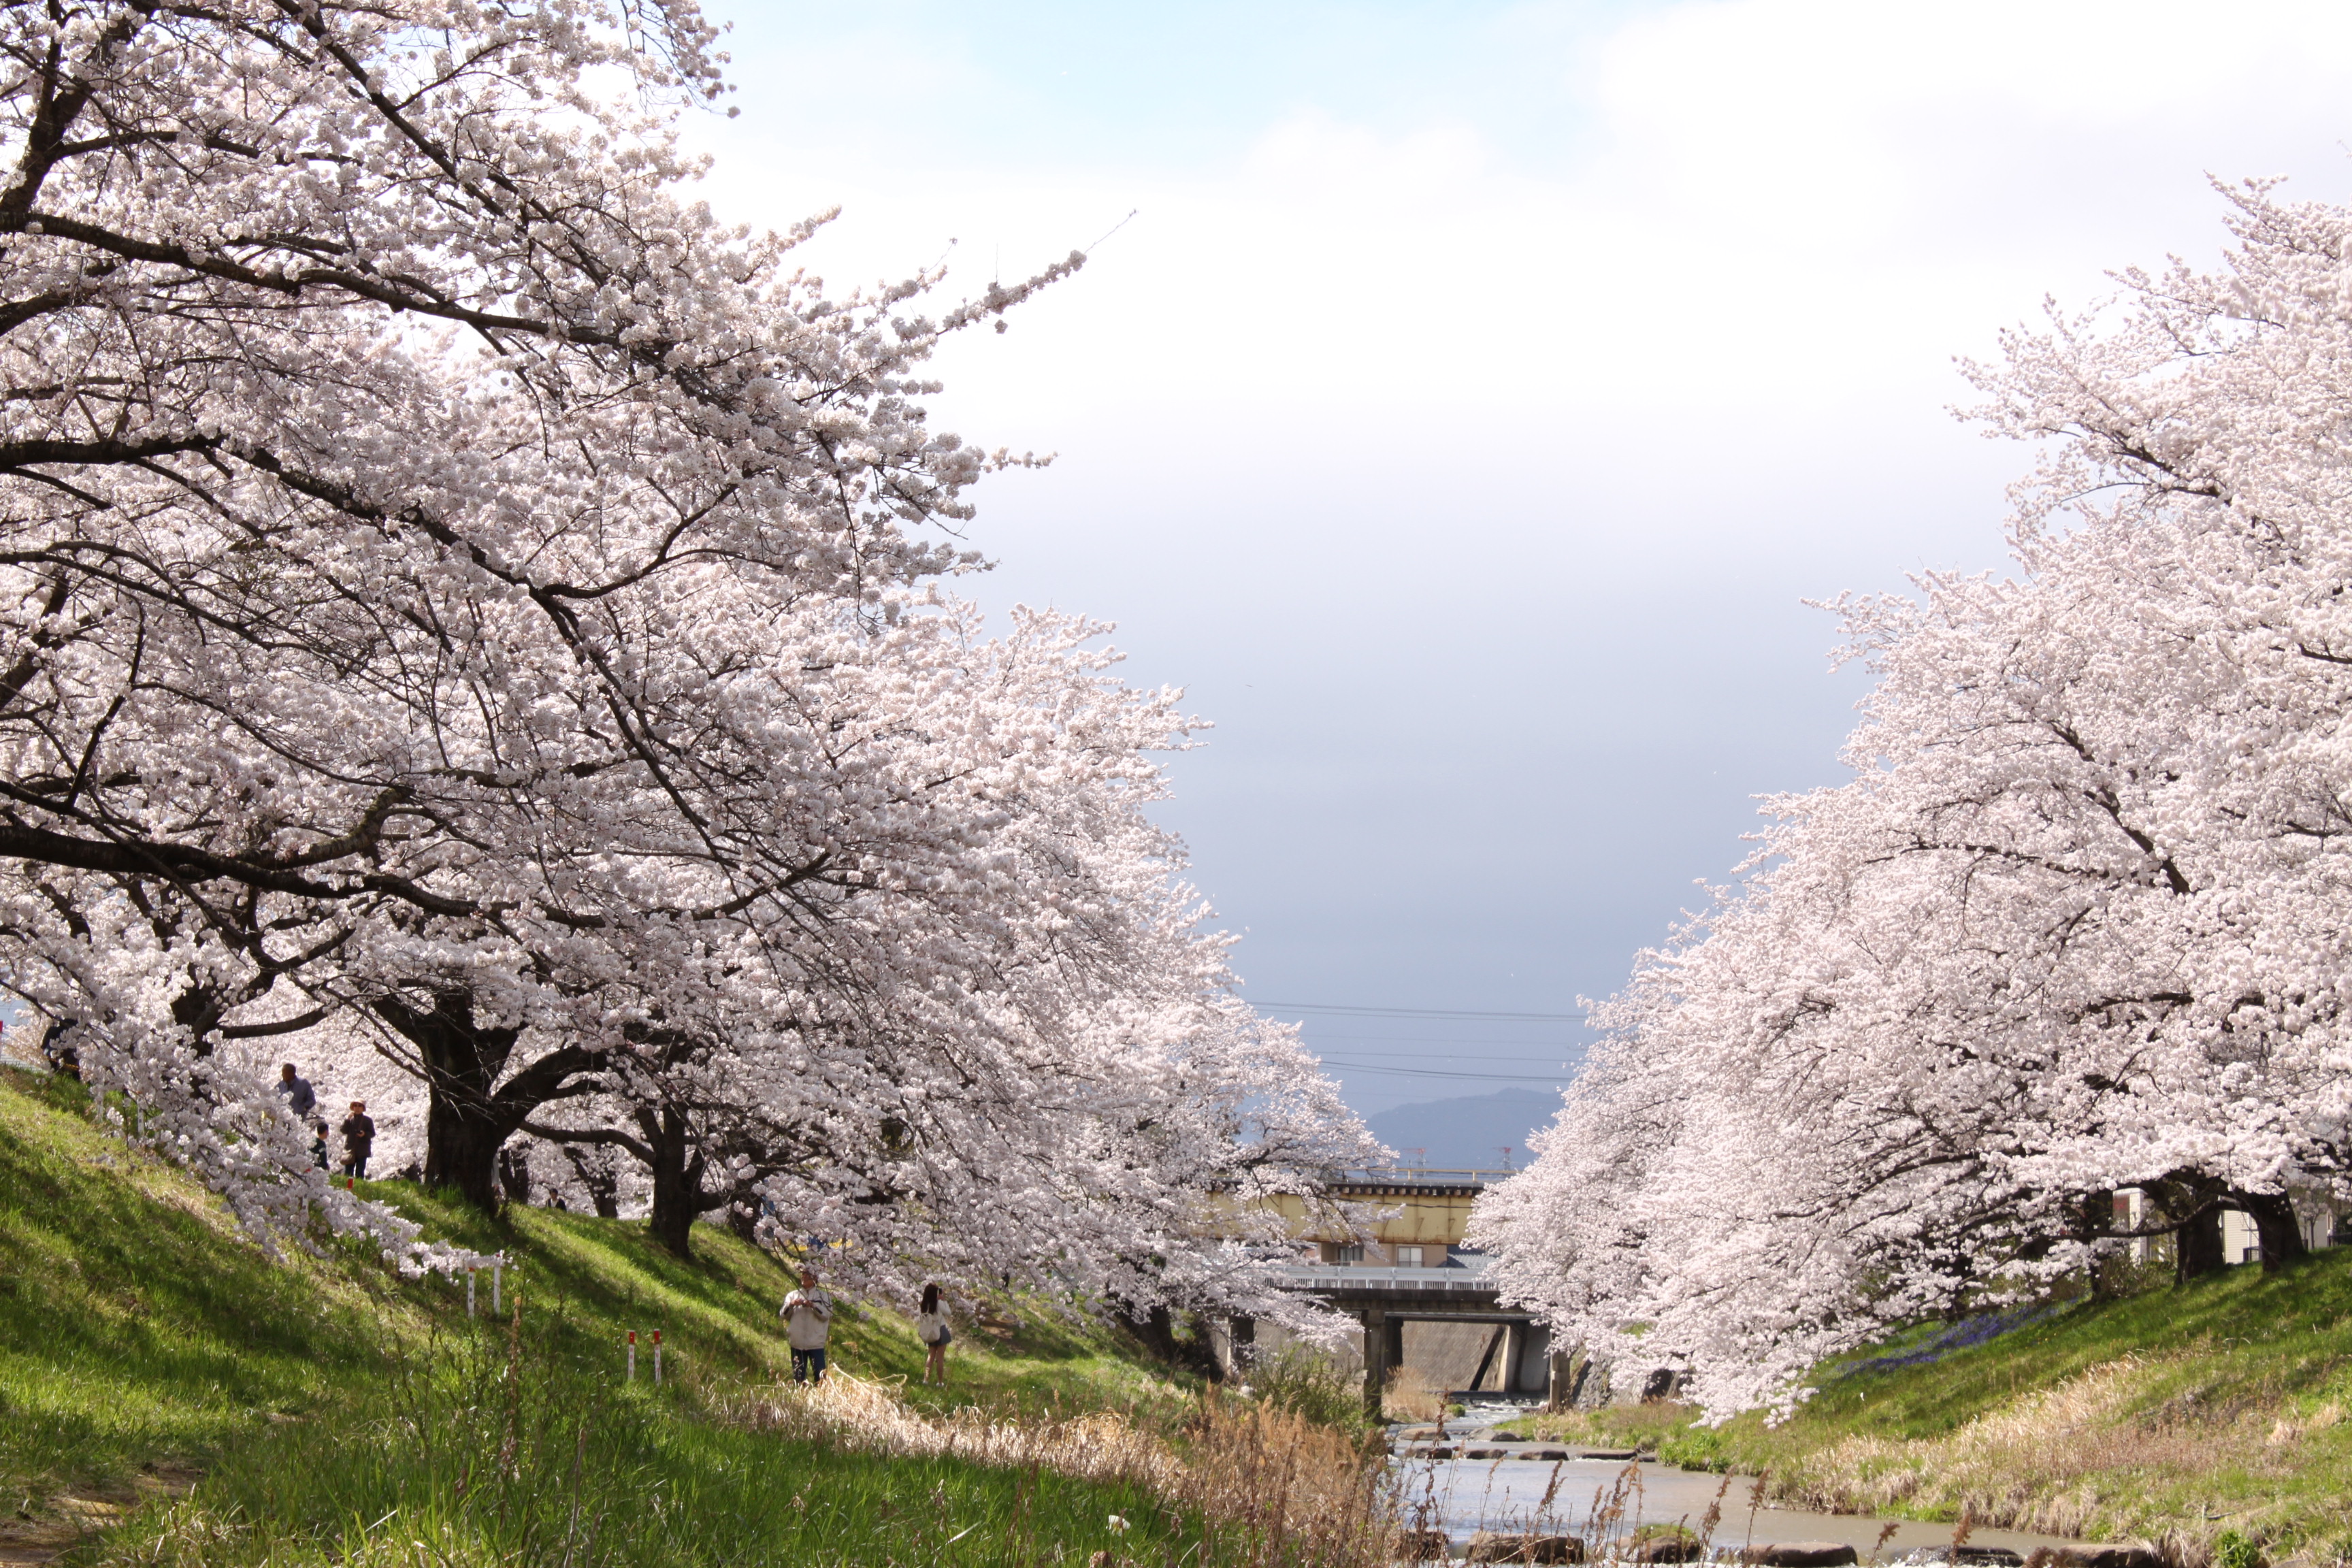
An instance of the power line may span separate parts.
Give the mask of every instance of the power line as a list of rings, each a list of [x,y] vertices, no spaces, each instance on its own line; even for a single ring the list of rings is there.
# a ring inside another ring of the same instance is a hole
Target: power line
[[[1460,1079],[1531,1083],[1561,1084],[1565,1075],[1523,1075],[1478,1072],[1454,1072],[1439,1069],[1386,1067],[1373,1064],[1343,1062],[1326,1058],[1320,1065],[1349,1071]]]
[[[1467,1053],[1433,1053],[1426,1051],[1366,1051],[1350,1047],[1346,1053],[1360,1058],[1402,1058],[1424,1061],[1433,1060],[1472,1062],[1503,1062],[1532,1067],[1542,1065],[1561,1066],[1558,1063],[1546,1064],[1525,1054],[1503,1055]]]
[[[1381,1007],[1270,1001],[1254,1002],[1260,1008],[1357,1016],[1449,1019],[1482,1019],[1502,1021],[1584,1023],[1582,1015]]]
[[[1347,1035],[1328,1034],[1317,1030],[1306,1037],[1306,1043],[1309,1048],[1318,1049],[1327,1044],[1345,1049],[1362,1045],[1477,1046],[1485,1047],[1507,1044],[1523,1046],[1525,1049],[1507,1059],[1525,1059],[1527,1052],[1542,1050],[1548,1047],[1572,1050],[1580,1048],[1572,1041],[1555,1038],[1521,1041],[1486,1039],[1468,1039],[1453,1037],[1420,1037],[1381,1034],[1370,1035]]]

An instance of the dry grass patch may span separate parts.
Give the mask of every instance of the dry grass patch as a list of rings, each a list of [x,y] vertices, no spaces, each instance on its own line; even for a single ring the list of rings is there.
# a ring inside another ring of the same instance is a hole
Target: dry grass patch
[[[1379,1568],[1393,1560],[1397,1547],[1397,1504],[1381,1448],[1363,1436],[1315,1424],[1293,1410],[1207,1392],[1175,1433],[1149,1431],[1118,1412],[1013,1416],[970,1407],[938,1415],[913,1409],[894,1386],[835,1373],[815,1386],[783,1385],[761,1390],[735,1405],[733,1417],[757,1430],[896,1458],[942,1458],[1010,1468],[1042,1469],[1078,1480],[1141,1485],[1172,1512],[1201,1520],[1204,1537],[1199,1563],[1244,1568]]]
[[[1064,1418],[1019,1419],[970,1406],[943,1415],[927,1415],[910,1406],[895,1387],[835,1372],[814,1385],[779,1384],[757,1391],[737,1403],[733,1415],[747,1426],[792,1438],[824,1440],[865,1453],[892,1458],[959,1459],[1003,1468],[1040,1468],[1081,1480],[1139,1482],[1162,1494],[1173,1491],[1181,1468],[1168,1445],[1115,1412],[1090,1412]]]
[[[2180,1359],[2126,1355],[1986,1412],[1941,1437],[1913,1439],[1853,1435],[1807,1455],[1774,1478],[1775,1496],[1825,1511],[1967,1517],[1980,1525],[2083,1538],[2143,1538],[2172,1546],[2174,1557],[2200,1557],[2221,1524],[2208,1506],[2194,1519],[2181,1518],[2177,1502],[2216,1474],[2272,1467],[2285,1474],[2280,1450],[2302,1436],[2301,1425],[2271,1419],[2276,1408],[2245,1408],[2200,1418],[2197,1399],[2154,1399]]]
[[[1393,1369],[1389,1374],[1382,1407],[1391,1416],[1410,1421],[1434,1421],[1445,1414],[1445,1392],[1431,1384],[1421,1369],[1408,1365]]]

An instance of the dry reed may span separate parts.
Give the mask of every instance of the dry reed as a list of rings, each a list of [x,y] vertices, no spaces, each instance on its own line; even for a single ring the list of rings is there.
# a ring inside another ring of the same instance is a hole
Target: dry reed
[[[1201,1514],[1219,1549],[1217,1561],[1249,1565],[1297,1564],[1317,1568],[1371,1568],[1394,1561],[1399,1552],[1399,1504],[1381,1446],[1360,1436],[1313,1424],[1295,1411],[1221,1397],[1212,1389],[1190,1428],[1175,1500]]]
[[[952,1458],[995,1467],[1040,1469],[1082,1480],[1139,1483],[1171,1510],[1200,1520],[1204,1536],[1194,1562],[1205,1568],[1375,1568],[1395,1562],[1400,1546],[1399,1508],[1380,1447],[1360,1436],[1318,1425],[1289,1410],[1208,1392],[1174,1439],[1142,1428],[1117,1412],[1014,1416],[969,1407],[936,1418],[913,1409],[889,1386],[835,1373],[817,1385],[766,1388],[736,1403],[734,1418],[753,1428],[891,1457]]]
[[[1392,1416],[1408,1421],[1439,1421],[1445,1413],[1444,1392],[1432,1384],[1419,1369],[1408,1365],[1393,1369],[1388,1376],[1382,1408]]]
[[[1975,1528],[2000,1528],[2083,1538],[2144,1536],[2165,1546],[2170,1561],[2201,1561],[2210,1531],[2172,1519],[2141,1517],[2126,1500],[2158,1493],[2168,1482],[2188,1485],[2226,1465],[2242,1465],[2298,1438],[2309,1425],[2326,1426],[2341,1412],[2317,1414],[2300,1426],[2271,1428],[2268,1444],[2254,1412],[2241,1419],[2193,1419],[2185,1415],[2133,1414],[2146,1404],[2156,1367],[2142,1357],[2125,1355],[1980,1415],[1943,1437],[1916,1439],[1852,1436],[1787,1468],[1773,1489],[1777,1500],[1833,1512],[1957,1513]],[[2123,1473],[2139,1484],[2118,1489],[2109,1479]]]
[[[968,1406],[942,1418],[930,1418],[909,1407],[892,1387],[835,1372],[813,1386],[788,1385],[762,1390],[743,1402],[733,1414],[745,1425],[789,1437],[825,1440],[862,1451],[888,1457],[960,1459],[998,1468],[1040,1468],[1086,1481],[1135,1481],[1163,1496],[1171,1491],[1181,1469],[1167,1445],[1115,1413],[1097,1412],[1062,1418],[1018,1421]]]

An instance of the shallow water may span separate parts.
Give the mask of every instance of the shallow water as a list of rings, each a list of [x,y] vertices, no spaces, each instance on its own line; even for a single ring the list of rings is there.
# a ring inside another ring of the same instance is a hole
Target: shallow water
[[[1528,1461],[1514,1458],[1498,1460],[1399,1460],[1408,1511],[1425,1504],[1436,1525],[1459,1542],[1476,1530],[1548,1528],[1572,1534],[1587,1534],[1594,1508],[1624,1481],[1622,1512],[1611,1531],[1622,1536],[1642,1523],[1682,1523],[1696,1530],[1726,1480],[1721,1475],[1647,1462],[1601,1460]],[[1955,1527],[1857,1515],[1836,1515],[1750,1504],[1754,1483],[1748,1477],[1733,1477],[1712,1542],[1719,1547],[1811,1541],[1854,1544],[1867,1562],[1883,1527],[1895,1526],[1883,1553],[1889,1559],[1916,1547],[1950,1544]],[[2063,1538],[1977,1528],[1968,1537],[1970,1545],[2008,1548],[2025,1555],[2036,1547],[2064,1544]],[[1548,1511],[1540,1505],[1558,1470],[1558,1485]]]

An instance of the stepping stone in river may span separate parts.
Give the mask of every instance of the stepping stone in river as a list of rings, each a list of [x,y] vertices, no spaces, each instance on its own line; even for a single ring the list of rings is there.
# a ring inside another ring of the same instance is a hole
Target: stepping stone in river
[[[2145,1545],[2084,1542],[2037,1549],[2024,1559],[2028,1568],[2162,1568],[2162,1560],[2154,1550]]]
[[[1902,1563],[1916,1565],[1939,1564],[1953,1568],[2018,1568],[2023,1560],[2019,1553],[2005,1548],[1991,1547],[1940,1545],[1912,1550],[1899,1559]]]
[[[1465,1447],[1463,1452],[1463,1458],[1470,1459],[1482,1459],[1499,1458],[1507,1457],[1507,1450],[1498,1447]]]
[[[1843,1543],[1822,1542],[1804,1542],[1748,1546],[1740,1552],[1736,1561],[1759,1568],[1836,1568],[1840,1565],[1856,1563],[1859,1555],[1853,1546]]]
[[[1399,1562],[1413,1563],[1447,1561],[1451,1552],[1450,1539],[1444,1531],[1429,1529],[1412,1530],[1402,1531],[1398,1542],[1397,1558]]]
[[[1518,1455],[1519,1458],[1525,1460],[1558,1462],[1566,1460],[1571,1457],[1567,1450],[1557,1448],[1527,1449]],[[2098,1567],[2105,1568],[2105,1564]]]
[[[1472,1536],[1465,1552],[1466,1563],[1491,1564],[1574,1564],[1585,1562],[1584,1543],[1578,1537],[1528,1532],[1504,1532],[1481,1530]]]
[[[1577,1457],[1588,1460],[1631,1460],[1639,1457],[1639,1449],[1624,1449],[1621,1450],[1589,1450],[1580,1452]]]

